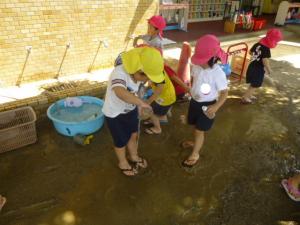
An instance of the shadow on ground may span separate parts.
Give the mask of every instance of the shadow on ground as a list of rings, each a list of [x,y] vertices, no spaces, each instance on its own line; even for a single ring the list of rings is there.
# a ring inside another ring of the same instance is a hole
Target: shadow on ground
[[[96,134],[92,143],[84,147],[76,145],[71,139],[57,134],[48,120],[38,124],[39,143],[0,155],[0,176],[1,180],[0,193],[8,197],[8,201],[0,215],[0,225],[155,225],[159,224],[182,225],[267,225],[288,224],[278,221],[291,221],[300,222],[300,205],[290,200],[280,186],[281,179],[292,174],[295,168],[299,168],[300,124],[300,102],[299,98],[300,70],[285,62],[272,60],[274,73],[259,92],[257,102],[252,105],[241,105],[239,98],[247,86],[243,84],[232,84],[229,97],[225,105],[218,113],[214,128],[207,134],[200,161],[195,168],[188,170],[181,167],[181,161],[185,159],[190,151],[179,148],[180,141],[191,138],[192,129],[181,122],[180,116],[187,111],[188,103],[176,104],[173,108],[169,123],[163,127],[163,134],[158,136],[145,134],[142,127],[140,143],[140,153],[149,160],[149,169],[141,172],[136,178],[128,178],[121,174],[116,165],[116,159],[112,149],[112,140],[105,126]]]

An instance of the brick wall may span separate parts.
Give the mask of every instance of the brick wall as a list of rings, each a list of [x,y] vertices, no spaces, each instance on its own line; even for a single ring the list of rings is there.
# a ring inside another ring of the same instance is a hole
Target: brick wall
[[[109,48],[105,48],[101,45],[92,70],[111,66],[118,53],[124,50],[126,46],[131,47],[132,43],[128,36],[135,34],[140,34],[146,32],[147,23],[146,19],[157,13],[158,7],[158,0],[0,0],[0,86],[4,86],[15,85],[22,70],[26,59],[27,53],[26,46],[32,46],[32,50],[29,55],[22,79],[22,83],[52,78],[57,74],[68,43],[72,44],[67,53],[60,74],[62,76],[87,72],[97,52],[101,40],[106,40]]]

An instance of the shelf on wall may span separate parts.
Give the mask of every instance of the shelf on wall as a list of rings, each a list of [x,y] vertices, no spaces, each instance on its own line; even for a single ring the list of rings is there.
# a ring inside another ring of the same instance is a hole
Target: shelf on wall
[[[221,17],[214,17],[200,18],[196,18],[190,19],[187,21],[192,22],[197,22],[212,21],[223,20],[223,16]]]
[[[228,4],[226,3],[201,3],[201,5],[223,5]],[[190,4],[190,6],[199,5],[200,5],[199,3],[197,4]]]
[[[178,10],[178,19],[177,24],[174,24],[173,21],[170,25],[166,19],[167,22],[167,25],[165,29],[166,30],[171,30],[178,29],[182,30],[187,31],[187,27],[189,10],[189,4],[187,3],[167,3],[163,4],[160,4],[159,9],[161,15],[163,16],[163,14],[168,12],[169,11],[173,11]]]
[[[201,13],[212,12],[222,12],[225,10],[212,10],[200,11],[196,10],[194,11],[190,11],[190,13],[197,12]]]
[[[227,0],[210,1],[196,0],[190,0],[189,3],[190,8],[189,13],[189,17],[188,22],[194,22],[211,21],[222,20],[224,17],[225,8],[227,4]]]

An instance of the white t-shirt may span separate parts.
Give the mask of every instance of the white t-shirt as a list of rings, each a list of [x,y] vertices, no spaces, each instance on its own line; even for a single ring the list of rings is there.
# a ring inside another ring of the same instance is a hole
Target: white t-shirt
[[[162,37],[161,39],[158,35],[155,37],[154,38],[149,35],[140,35],[140,38],[147,44],[153,47],[160,48],[158,49],[163,49],[163,42]]]
[[[191,90],[191,94],[193,99],[198,102],[207,102],[216,100],[218,97],[219,91],[225,90],[228,88],[227,83],[226,75],[220,67],[220,66],[216,64],[211,68],[204,69],[201,67],[196,65],[192,65],[191,70],[191,75],[193,79],[193,82]],[[208,87],[209,87],[208,90],[204,90]]]
[[[113,92],[113,88],[118,86],[123,87],[128,91],[137,95],[138,90],[141,83],[139,81],[135,83],[131,77],[124,69],[123,65],[118,65],[120,66],[115,67],[111,74],[107,85],[107,89],[105,98],[104,105],[102,110],[105,116],[112,118],[116,117],[120,114],[125,114],[135,109],[136,105],[128,103],[122,100],[118,97],[116,95],[114,91]]]

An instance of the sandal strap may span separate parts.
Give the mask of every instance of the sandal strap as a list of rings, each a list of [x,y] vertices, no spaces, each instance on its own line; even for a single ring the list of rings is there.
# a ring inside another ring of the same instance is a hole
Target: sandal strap
[[[123,173],[124,170],[124,172],[129,171],[133,171],[133,173],[135,168],[131,167],[132,168],[128,169],[123,168],[125,169],[120,168],[120,169]]]
[[[300,197],[300,193],[299,189],[290,184],[290,183],[287,179],[286,185],[287,183],[287,187],[289,191],[289,192],[295,195],[297,195],[297,197]]]
[[[133,165],[134,163],[134,168],[137,169],[139,165],[137,164],[141,163],[139,164],[144,164],[145,163],[145,159],[141,157],[140,157],[138,161],[129,160],[129,163],[130,161]]]

